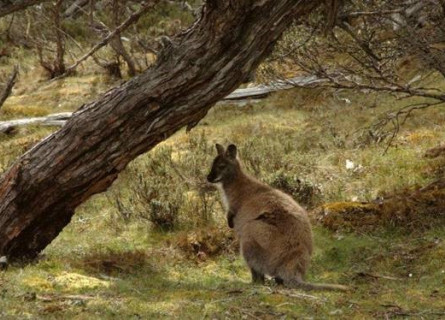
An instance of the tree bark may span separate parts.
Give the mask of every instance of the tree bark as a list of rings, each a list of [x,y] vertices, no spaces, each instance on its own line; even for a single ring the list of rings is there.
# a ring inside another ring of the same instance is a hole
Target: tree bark
[[[44,2],[49,1],[47,0],[18,0],[16,1],[7,1],[6,5],[5,3],[0,4],[0,18],[4,16],[8,15],[17,11],[23,10],[30,6]]]
[[[246,77],[270,52],[283,31],[291,24],[294,17],[304,16],[320,2],[312,0],[207,0],[199,19],[190,29],[175,37],[171,43],[165,46],[159,57],[157,65],[118,87],[111,90],[96,101],[81,107],[60,130],[51,135],[20,157],[0,179],[0,256],[6,255],[12,260],[33,258],[51,242],[70,221],[76,207],[94,194],[105,191],[133,158],[149,150],[184,126],[191,128],[205,116],[211,106],[237,87]]]

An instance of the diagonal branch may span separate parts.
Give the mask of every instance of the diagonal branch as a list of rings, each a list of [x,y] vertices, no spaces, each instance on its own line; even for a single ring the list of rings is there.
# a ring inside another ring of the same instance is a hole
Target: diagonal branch
[[[78,66],[96,52],[101,48],[108,44],[115,36],[119,34],[125,30],[134,23],[138,21],[140,17],[157,4],[161,0],[151,0],[142,4],[141,8],[129,17],[121,24],[117,27],[99,42],[85,54],[80,58],[73,64],[67,68],[66,72],[58,78],[65,76],[74,70]]]
[[[6,85],[4,90],[0,97],[0,110],[2,106],[11,93],[14,85],[15,85],[16,80],[18,73],[18,66],[16,65],[13,70]]]
[[[2,3],[0,3],[0,18],[4,16],[8,15],[17,11],[23,10],[30,6],[44,2],[49,1],[47,0],[18,0],[16,1],[2,1]]]
[[[399,9],[387,10],[366,11],[360,11],[352,12],[342,13],[339,17],[340,20],[344,20],[348,18],[356,18],[365,16],[378,16],[391,15],[396,13],[400,13],[405,11],[405,8],[397,8]]]

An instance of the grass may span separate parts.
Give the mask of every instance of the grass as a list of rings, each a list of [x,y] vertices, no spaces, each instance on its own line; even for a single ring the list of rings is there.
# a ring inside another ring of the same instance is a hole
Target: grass
[[[339,238],[316,227],[317,249],[315,253],[309,279],[313,281],[326,281],[347,283],[355,288],[355,292],[346,294],[330,293],[311,293],[307,296],[297,291],[285,290],[275,287],[252,286],[244,263],[235,255],[226,255],[200,262],[187,259],[173,247],[164,247],[162,240],[154,246],[152,240],[137,244],[121,242],[118,249],[112,249],[113,244],[102,244],[101,249],[88,250],[82,253],[78,251],[88,239],[79,241],[75,247],[58,254],[49,248],[46,258],[34,265],[21,269],[13,268],[1,275],[3,291],[0,306],[4,317],[19,318],[34,317],[92,319],[115,318],[184,318],[188,319],[205,318],[267,318],[288,317],[357,319],[403,315],[424,315],[427,319],[440,318],[445,307],[443,290],[445,247],[438,239],[444,236],[444,232],[428,232],[421,240],[408,237],[396,237],[391,233],[369,236],[345,235]]]
[[[439,319],[445,317],[445,242],[445,227],[440,225],[410,233],[403,232],[403,226],[381,229],[366,233],[331,232],[314,221],[315,252],[308,276],[309,281],[347,284],[355,289],[347,293],[308,293],[280,288],[270,282],[267,286],[252,286],[247,268],[237,252],[216,193],[202,188],[202,184],[214,153],[213,142],[238,144],[241,156],[248,170],[269,183],[286,182],[299,198],[296,178],[319,192],[312,200],[314,206],[333,201],[370,201],[383,193],[428,183],[443,174],[443,159],[429,159],[422,157],[426,150],[443,142],[445,135],[445,113],[443,109],[424,110],[408,121],[387,153],[382,155],[386,145],[374,144],[364,139],[363,130],[379,115],[403,103],[383,94],[374,96],[341,92],[352,101],[348,105],[328,91],[321,92],[298,89],[275,95],[260,103],[243,107],[224,105],[215,107],[189,135],[182,131],[131,163],[107,193],[94,197],[78,208],[72,221],[44,252],[40,260],[28,266],[13,266],[0,273],[0,317],[6,319],[260,319],[347,319],[410,318]],[[43,106],[39,113],[57,112],[60,103],[63,110],[73,110],[77,105],[71,102],[74,96],[90,98],[105,89],[97,78],[90,76],[63,80],[28,93],[27,88],[10,98],[1,118],[34,115],[33,106]],[[14,136],[0,136],[0,172],[4,171],[15,158],[54,129],[30,127],[20,129]],[[178,208],[174,227],[167,232],[156,227],[149,209],[153,202],[175,204]],[[346,159],[355,163],[354,169],[346,169]],[[161,191],[157,195],[145,196],[154,188]]]
[[[30,79],[25,75],[22,83],[16,88],[17,93],[6,100],[1,112],[1,119],[3,120],[27,117],[33,117],[44,116],[51,113],[70,111],[77,108],[83,103],[91,101],[97,94],[105,91],[110,88],[113,84],[110,79],[104,76],[92,75],[88,75],[76,77],[68,77],[48,84],[36,83]]]

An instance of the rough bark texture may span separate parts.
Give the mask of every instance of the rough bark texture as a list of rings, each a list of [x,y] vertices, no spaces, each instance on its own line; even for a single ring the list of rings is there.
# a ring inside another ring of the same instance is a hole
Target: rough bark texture
[[[47,0],[17,0],[15,1],[2,1],[4,2],[0,4],[0,18],[9,14],[25,9],[30,6],[44,2],[49,1]]]
[[[106,190],[131,160],[142,153],[146,152],[184,126],[193,127],[207,112],[212,105],[237,87],[271,50],[277,39],[291,23],[293,18],[307,14],[319,2],[311,0],[208,0],[198,21],[188,30],[174,39],[160,54],[157,65],[120,86],[109,91],[98,100],[80,108],[63,128],[48,137],[23,155],[0,179],[0,256],[5,255],[12,259],[33,258],[51,242],[70,221],[76,207],[92,195]]]

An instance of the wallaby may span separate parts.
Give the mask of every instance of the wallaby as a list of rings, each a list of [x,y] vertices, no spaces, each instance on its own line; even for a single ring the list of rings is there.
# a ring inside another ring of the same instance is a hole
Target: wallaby
[[[301,288],[307,290],[349,290],[346,286],[330,284],[315,284],[304,282],[304,276],[308,268],[313,248],[313,243],[311,226],[306,211],[300,206],[288,195],[261,182],[244,172],[237,157],[237,147],[231,143],[226,151],[222,145],[216,144],[217,153],[207,180],[218,185],[222,194],[223,204],[226,210],[229,227],[234,229],[240,239],[241,253],[251,271],[253,283],[264,283],[264,276],[268,275],[274,278],[277,283],[293,288]]]

